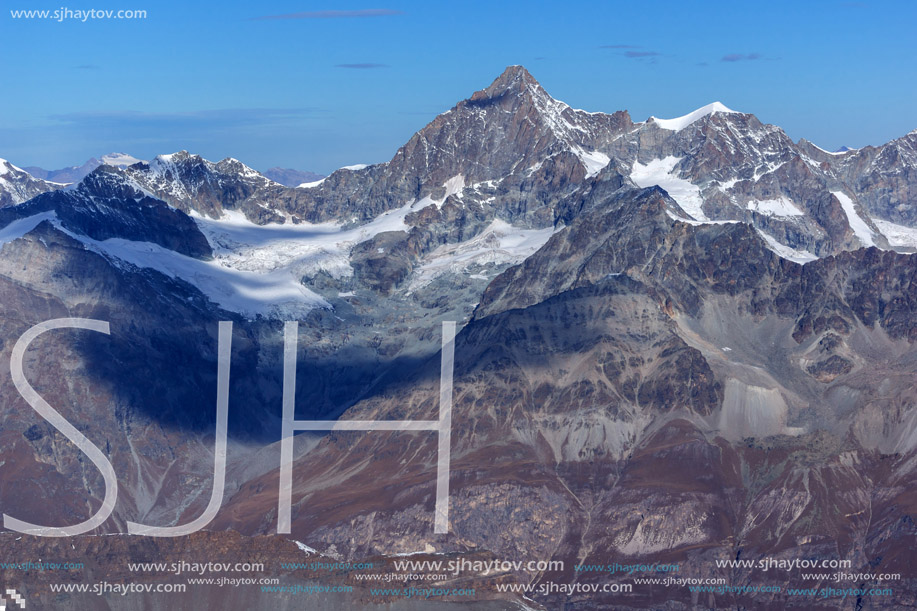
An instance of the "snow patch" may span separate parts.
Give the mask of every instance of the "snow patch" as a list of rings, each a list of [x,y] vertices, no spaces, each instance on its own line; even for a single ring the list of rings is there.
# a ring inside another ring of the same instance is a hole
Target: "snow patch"
[[[737,224],[741,222],[736,220],[711,220],[699,221],[679,216],[667,208],[665,211],[668,217],[679,222],[686,223],[693,226],[708,225],[733,224]]]
[[[411,211],[417,209],[419,202],[383,214],[367,224],[346,230],[336,223],[309,224],[311,223],[257,225],[248,220],[240,211],[226,211],[220,220],[205,218],[195,212],[190,213],[213,248],[216,262],[222,266],[234,270],[267,274],[282,271],[296,278],[311,276],[323,271],[336,278],[347,277],[354,273],[349,263],[349,254],[354,245],[370,239],[379,233],[387,231],[405,231],[409,229],[403,220]]]
[[[766,241],[768,246],[774,253],[783,258],[793,261],[797,263],[804,264],[819,259],[816,255],[804,250],[794,249],[779,242],[771,236],[756,228],[759,235]]]
[[[785,164],[787,162],[775,162],[767,162],[756,167],[754,175],[754,180],[757,182],[761,177],[774,172]],[[814,167],[818,167],[816,163],[810,159],[805,158],[807,162]]]
[[[858,213],[852,199],[847,195],[841,191],[832,191],[831,193],[839,200],[848,219],[848,222],[855,235],[866,248],[875,244],[872,230],[866,222]]]
[[[782,217],[801,216],[805,213],[797,207],[792,201],[782,196],[776,199],[760,200],[753,200],[748,202],[747,209],[769,216]]]
[[[679,131],[700,119],[718,112],[723,113],[739,114],[719,102],[713,102],[694,111],[686,115],[672,119],[660,119],[653,117],[650,118],[661,128],[674,131]]]
[[[123,168],[144,161],[124,153],[110,153],[101,157],[100,160],[103,164]]]
[[[327,301],[301,284],[296,276],[290,273],[290,269],[281,268],[265,273],[241,270],[222,265],[219,261],[203,261],[185,256],[150,242],[138,242],[117,238],[99,241],[67,231],[58,227],[96,252],[141,268],[153,269],[169,277],[181,279],[196,287],[212,301],[226,310],[237,312],[247,317],[254,318],[260,315],[275,318],[303,315],[314,308],[332,308]]]
[[[318,554],[318,551],[310,547],[299,541],[295,540],[292,542],[294,542],[300,550],[309,555],[314,554]]]
[[[875,224],[888,241],[889,245],[893,247],[908,247],[917,249],[917,228],[913,228],[893,223],[885,220],[877,219],[872,219]]]
[[[575,149],[574,151],[581,161],[586,170],[586,179],[596,175],[610,163],[610,159],[608,155],[597,151],[589,152],[579,149]]]
[[[445,190],[445,194],[443,198],[443,201],[452,195],[461,194],[466,185],[465,184],[464,175],[456,175],[446,181],[444,185]]]
[[[45,212],[43,213],[34,215],[26,218],[15,220],[0,230],[0,246],[20,238],[31,231],[43,221],[56,219],[56,214],[53,212]]]
[[[844,155],[849,152],[856,150],[857,149],[849,149],[841,151],[829,151],[818,146],[813,143],[810,143],[813,147],[826,154],[836,156]]]
[[[563,228],[525,229],[517,228],[499,219],[495,219],[486,229],[472,239],[460,243],[442,245],[429,254],[416,272],[409,289],[412,291],[425,286],[441,275],[448,273],[465,273],[470,265],[500,264],[514,264],[520,262],[541,248],[552,235]]]
[[[417,209],[421,209],[434,204],[438,209],[450,195],[461,195],[465,187],[464,175],[456,175],[447,180],[442,186],[445,190],[444,195],[439,199],[433,199],[429,194],[411,205]],[[472,188],[476,188],[486,183],[481,183],[478,185],[472,185]]]
[[[320,185],[325,181],[327,177],[315,181],[300,183],[296,188],[311,188],[316,187]]]
[[[408,552],[403,552],[399,553],[391,554],[391,556],[396,557],[408,557],[418,555],[434,555],[441,556],[446,554],[443,552],[437,552],[436,548],[430,543],[426,543],[423,550]]]
[[[259,316],[284,317],[301,315],[317,307],[332,308],[327,301],[301,284],[288,267],[279,267],[266,272],[259,272],[237,269],[222,264],[220,260],[204,261],[180,254],[154,243],[132,241],[120,238],[115,238],[99,241],[66,229],[58,222],[55,212],[47,212],[15,221],[0,230],[0,245],[30,233],[41,221],[50,220],[61,231],[83,244],[89,249],[104,256],[118,266],[126,264],[140,268],[153,269],[169,277],[183,280],[194,286],[220,307],[253,318]]]
[[[642,188],[658,186],[665,190],[679,205],[686,212],[696,221],[709,221],[702,209],[703,201],[699,187],[686,180],[679,178],[673,174],[674,167],[682,158],[672,156],[668,156],[663,159],[656,159],[645,165],[635,162],[630,177],[633,182]]]

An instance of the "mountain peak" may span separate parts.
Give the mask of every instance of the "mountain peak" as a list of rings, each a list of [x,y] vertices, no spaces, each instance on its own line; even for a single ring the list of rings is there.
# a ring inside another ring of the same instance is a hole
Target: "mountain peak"
[[[527,69],[520,65],[513,65],[506,68],[503,73],[494,80],[490,86],[483,90],[477,92],[470,98],[474,101],[497,98],[510,93],[521,93],[527,90],[534,91],[539,91],[547,95],[536,79],[529,73]]]
[[[175,153],[167,154],[161,154],[156,156],[155,159],[166,162],[172,162],[181,161],[185,159],[191,158],[197,156],[191,154],[186,150],[181,150]]]
[[[515,80],[521,78],[530,80],[532,82],[536,82],[534,78],[524,66],[520,65],[511,65],[506,67],[504,71],[495,81],[495,83],[501,80]]]
[[[26,174],[31,175],[27,170],[19,167],[14,164],[6,159],[0,158],[0,175],[6,174],[10,172],[14,172]]]
[[[0,176],[3,176],[12,172],[26,172],[5,159],[0,158]]]
[[[215,164],[214,167],[217,171],[225,173],[233,173],[243,177],[261,177],[262,175],[257,171],[235,158],[231,157],[227,157]]]
[[[127,167],[143,161],[128,154],[119,152],[114,152],[102,156],[99,161],[104,164],[119,167]]]
[[[506,67],[504,71],[496,78],[492,85],[501,85],[508,86],[520,80],[533,84],[537,84],[537,81],[525,67],[521,65],[511,65]]]
[[[738,111],[731,110],[719,101],[715,101],[700,108],[686,115],[672,119],[660,119],[653,117],[650,118],[661,128],[674,131],[679,131],[698,120],[704,117],[712,115],[716,113],[732,114],[736,114]]]

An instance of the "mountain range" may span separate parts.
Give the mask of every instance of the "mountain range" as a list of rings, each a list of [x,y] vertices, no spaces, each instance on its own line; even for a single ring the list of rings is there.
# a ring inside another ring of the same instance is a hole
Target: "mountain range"
[[[68,184],[77,183],[94,170],[103,164],[123,169],[143,161],[125,153],[110,153],[97,158],[93,157],[80,166],[73,166],[56,170],[48,170],[35,166],[28,166],[17,170],[25,172],[35,179],[52,183]],[[325,176],[311,172],[279,167],[273,167],[261,173],[267,178],[282,185],[292,187],[321,180]],[[5,201],[6,206],[10,203],[19,203],[30,197],[21,196]]]
[[[98,158],[91,158],[80,166],[73,166],[56,170],[47,170],[34,166],[25,167],[24,170],[35,178],[51,182],[68,184],[78,182],[91,172],[101,165],[109,165],[123,169],[141,161],[125,153],[111,153]]]
[[[551,97],[524,67],[512,65],[492,83],[425,125],[385,163],[348,167],[290,188],[301,176],[260,173],[231,157],[215,163],[183,150],[124,166],[103,162],[66,188],[0,160],[0,371],[6,370],[15,338],[40,321],[66,316],[108,320],[111,336],[74,332],[38,339],[25,369],[32,385],[107,454],[119,476],[120,502],[100,533],[125,532],[126,520],[159,525],[186,523],[204,511],[212,483],[218,321],[233,321],[227,486],[222,509],[210,529],[256,537],[276,533],[284,320],[300,321],[295,415],[300,419],[431,420],[438,416],[441,322],[456,321],[449,535],[432,533],[437,439],[420,431],[303,433],[295,439],[292,537],[328,558],[442,557],[564,561],[555,572],[474,575],[475,586],[496,602],[557,609],[817,608],[815,599],[786,594],[802,580],[801,574],[723,565],[735,559],[806,558],[850,560],[851,572],[902,574],[889,598],[827,601],[842,608],[899,608],[917,604],[912,593],[917,438],[913,435],[917,349],[917,130],[884,145],[831,153],[715,101],[680,118],[636,121],[625,110],[609,114],[577,110]],[[4,513],[54,525],[80,521],[102,502],[102,477],[78,450],[28,408],[7,375],[0,378],[0,501]],[[563,593],[506,594],[496,582],[606,584],[609,573],[575,571],[573,566],[678,562],[681,578],[723,578],[733,589],[716,593],[638,583],[627,596]],[[740,589],[750,584],[777,587],[764,595]],[[153,540],[147,552],[167,549]]]
[[[279,167],[273,167],[262,172],[263,175],[273,181],[288,187],[292,187],[315,182],[325,177],[322,175],[311,172]]]

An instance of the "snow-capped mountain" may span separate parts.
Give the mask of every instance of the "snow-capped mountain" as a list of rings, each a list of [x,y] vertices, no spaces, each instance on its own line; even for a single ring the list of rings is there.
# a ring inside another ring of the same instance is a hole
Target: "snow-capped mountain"
[[[63,228],[97,241],[118,240],[156,244],[171,251],[191,257],[204,258],[211,256],[211,248],[191,218],[160,200],[153,197],[141,186],[134,182],[122,171],[109,166],[100,166],[74,187],[41,194],[23,204],[0,210],[0,216],[7,224],[14,221],[27,222],[31,219],[48,220],[52,215]]]
[[[651,116],[646,123],[652,123],[664,129],[672,131],[679,131],[699,120],[717,113],[726,114],[734,114],[737,112],[728,108],[720,102],[717,101],[702,107],[686,115],[672,119],[660,119]]]
[[[868,220],[864,221],[874,236],[864,241],[851,228],[852,223],[859,223],[864,211],[855,204],[849,207],[851,221],[840,197],[856,198],[853,190],[838,179],[829,168],[811,157],[778,127],[763,124],[750,114],[720,111],[701,114],[678,130],[659,129],[657,121],[650,120],[638,130],[630,144],[631,149],[618,155],[632,155],[631,178],[640,186],[658,185],[667,190],[695,222],[739,221],[748,223],[763,234],[777,252],[803,260],[875,243],[887,245],[877,230]]]
[[[595,150],[621,134],[632,125],[626,111],[609,115],[576,110],[550,97],[524,68],[513,65],[488,87],[435,118],[400,148],[389,162],[355,170],[343,167],[313,187],[286,193],[278,200],[289,211],[311,221],[351,217],[368,219],[412,201],[442,202],[452,196],[490,211],[500,209],[506,220],[527,225],[547,226],[554,223],[551,201],[580,184],[585,178],[594,176],[609,160]],[[551,183],[551,189],[538,189],[536,183]]]
[[[115,201],[123,193],[138,193],[194,216],[222,265],[237,272],[254,272],[284,279],[281,284],[261,283],[262,291],[294,295],[283,283],[312,282],[326,274],[326,290],[348,293],[355,282],[386,294],[396,290],[408,292],[453,268],[478,270],[489,262],[504,266],[521,260],[504,247],[480,249],[481,244],[502,244],[500,235],[537,246],[611,195],[655,187],[665,190],[666,213],[672,220],[691,224],[748,223],[777,255],[799,262],[869,245],[907,250],[917,246],[915,223],[907,205],[914,161],[914,133],[881,147],[831,154],[805,141],[793,143],[781,129],[715,102],[676,119],[655,118],[635,124],[626,111],[609,114],[580,111],[552,98],[522,66],[511,66],[489,86],[437,117],[400,148],[388,163],[344,167],[314,184],[287,189],[231,157],[215,163],[183,150],[142,162],[122,154],[102,157],[118,168],[91,174],[67,199],[106,186],[105,201]],[[113,230],[112,237],[164,244],[163,227],[135,223],[130,232]],[[176,247],[179,254],[210,254],[197,244],[192,248]],[[322,304],[321,300],[305,294],[303,303]],[[275,230],[272,225],[289,225],[289,231]],[[528,234],[543,236],[533,243]]]
[[[104,155],[100,158],[101,164],[117,167],[123,169],[137,163],[141,163],[143,161],[125,153],[111,153]]]
[[[917,129],[902,137],[877,147],[869,146],[828,157],[827,162],[831,167],[850,187],[867,212],[876,219],[911,228],[917,227],[917,208],[913,205],[917,197]]]
[[[861,172],[870,164],[849,161],[875,154],[868,148],[837,155],[827,154],[806,142],[794,143],[779,127],[762,124],[754,115],[733,111],[717,101],[677,119],[651,119],[635,124],[626,112],[609,114],[580,112],[550,97],[523,67],[509,67],[493,84],[439,116],[417,134],[388,162],[354,170],[347,167],[304,189],[271,193],[273,205],[297,218],[319,221],[355,217],[364,221],[410,202],[446,202],[451,197],[463,211],[470,206],[485,220],[499,218],[535,229],[570,221],[569,196],[576,190],[586,191],[602,170],[623,175],[628,185],[641,187],[660,186],[675,200],[671,215],[693,222],[746,221],[764,236],[775,252],[801,261],[867,245],[914,248],[917,241],[901,241],[902,229],[893,226],[893,244],[869,214],[873,209]],[[907,137],[885,146],[904,152],[909,141]],[[888,201],[907,201],[908,193],[887,194]],[[898,157],[888,149],[877,163]],[[903,186],[913,184],[909,176],[897,176]],[[911,167],[902,152],[903,168]]]
[[[184,151],[158,156],[149,162],[131,166],[125,172],[131,179],[157,197],[186,212],[196,211],[206,216],[217,218],[226,210],[240,210],[250,218],[257,219],[261,222],[284,222],[285,217],[270,207],[270,194],[284,188],[234,158],[228,158],[215,163]]]
[[[46,170],[39,167],[31,166],[24,169],[37,178],[53,182],[68,184],[78,182],[102,164],[123,169],[142,161],[125,153],[110,153],[97,158],[91,158],[80,166],[73,166],[56,170]]]
[[[56,185],[35,177],[26,171],[17,167],[4,159],[0,159],[0,208],[7,206],[19,204],[28,200],[42,193],[59,188],[62,185]]]
[[[905,191],[912,183],[908,173],[913,167],[913,134],[882,147],[832,155],[805,141],[793,143],[781,129],[715,102],[676,119],[655,118],[635,124],[626,111],[609,114],[580,111],[552,98],[523,67],[511,66],[489,86],[437,117],[400,148],[389,163],[348,166],[311,185],[286,189],[232,157],[215,163],[183,150],[102,174],[107,184],[113,181],[196,216],[220,262],[234,271],[267,274],[282,283],[260,283],[263,292],[294,295],[283,283],[313,282],[327,274],[331,292],[349,292],[354,282],[388,294],[397,289],[408,292],[449,269],[474,269],[495,261],[499,268],[521,260],[505,248],[479,248],[503,235],[537,247],[605,197],[631,190],[658,187],[665,191],[666,213],[671,219],[691,224],[748,223],[779,256],[800,262],[867,245],[908,249],[917,246],[913,221],[887,212],[874,220],[860,202],[861,197],[876,211],[873,185],[898,180]],[[150,226],[147,240],[162,245],[162,230]],[[111,162],[136,160],[127,155],[103,157]],[[290,226],[289,232],[271,229],[274,224]],[[544,237],[533,244],[525,232]],[[143,228],[138,228],[132,239],[142,239]],[[351,225],[365,226],[352,236]],[[321,304],[307,295],[303,303]]]
[[[277,506],[277,417],[283,386],[283,320],[299,320],[297,418],[430,421],[438,409],[441,321],[456,321],[450,534],[431,532],[437,436],[400,431],[298,436],[292,514],[295,539],[335,557],[353,560],[416,552],[564,560],[565,566],[674,562],[688,575],[746,583],[748,572],[722,568],[724,558],[849,558],[854,571],[881,571],[913,549],[917,452],[914,377],[917,373],[917,273],[914,132],[885,145],[833,154],[717,102],[677,118],[634,122],[626,111],[590,114],[553,99],[523,67],[514,66],[420,130],[385,163],[341,168],[316,184],[287,189],[232,158],[215,163],[183,151],[126,167],[100,166],[77,184],[0,210],[0,338],[17,337],[34,323],[65,315],[111,320],[111,337],[49,340],[29,370],[52,405],[73,406],[69,414],[107,447],[124,496],[106,530],[132,520],[174,525],[202,512],[212,482],[188,473],[209,473],[214,417],[217,321],[234,321],[227,487],[233,492],[209,528],[251,535],[273,533]],[[20,486],[0,487],[3,511],[61,523],[86,514],[86,494],[99,502],[101,477],[73,446],[58,443],[28,410],[10,410],[3,424],[0,465]],[[645,587],[624,601],[633,608],[745,607],[743,599]],[[621,609],[621,597],[597,598],[599,604],[549,593],[532,595],[546,608]],[[784,590],[800,576],[774,570],[765,577]],[[881,604],[902,609],[915,602],[897,590]],[[0,403],[21,401],[11,383],[0,380]],[[607,573],[578,573],[580,583],[604,584]]]

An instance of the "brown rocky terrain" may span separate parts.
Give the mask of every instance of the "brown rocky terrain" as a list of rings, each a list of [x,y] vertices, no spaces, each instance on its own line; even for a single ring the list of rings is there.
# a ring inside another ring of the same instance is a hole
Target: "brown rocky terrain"
[[[76,186],[0,209],[0,500],[3,513],[51,526],[75,523],[98,509],[104,494],[102,477],[84,455],[28,407],[7,375],[13,343],[32,325],[65,315],[110,321],[111,336],[83,331],[56,332],[36,340],[25,361],[29,383],[109,457],[119,477],[119,500],[111,519],[94,535],[59,541],[1,533],[11,557],[96,558],[74,581],[126,581],[124,558],[154,561],[200,557],[295,561],[304,554],[292,538],[341,563],[376,559],[390,573],[397,558],[560,561],[562,570],[467,571],[458,582],[478,590],[474,602],[445,597],[442,608],[650,609],[880,609],[913,607],[916,420],[917,260],[887,234],[883,220],[913,229],[911,134],[883,147],[832,155],[743,113],[716,109],[675,130],[671,121],[576,111],[550,97],[524,68],[516,66],[426,126],[385,164],[337,171],[313,188],[286,189],[230,158],[216,164],[182,151],[122,170],[102,165]],[[456,320],[449,534],[433,534],[437,440],[431,432],[396,431],[301,433],[295,443],[292,534],[277,536],[277,517],[284,316],[233,309],[230,289],[252,292],[245,274],[280,269],[317,299],[301,311],[295,412],[298,419],[429,420],[439,414],[440,322]],[[233,321],[227,490],[211,531],[173,540],[123,536],[127,520],[156,525],[184,524],[202,514],[212,487],[218,321]],[[158,608],[185,604],[182,598],[51,597],[49,575],[29,575],[24,588],[34,604],[62,608]],[[898,573],[901,580],[802,578],[809,570],[728,566],[727,560],[844,560],[850,573]],[[376,594],[359,591],[320,599],[327,608],[433,609],[431,602]],[[652,570],[630,575],[575,566],[679,564],[679,579],[723,579],[721,590],[693,591],[684,585],[636,581],[674,576]],[[257,607],[260,591],[212,587],[196,593],[211,606]],[[291,584],[352,584],[351,576],[277,571]],[[880,596],[790,593],[790,588],[892,588]],[[548,591],[549,583],[573,586],[632,585],[633,592]],[[505,584],[531,584],[527,596],[499,591]],[[301,599],[284,597],[277,608],[301,608]],[[271,267],[281,254],[293,260],[289,267]],[[357,237],[329,241],[330,231]],[[294,249],[316,239],[314,250]]]

